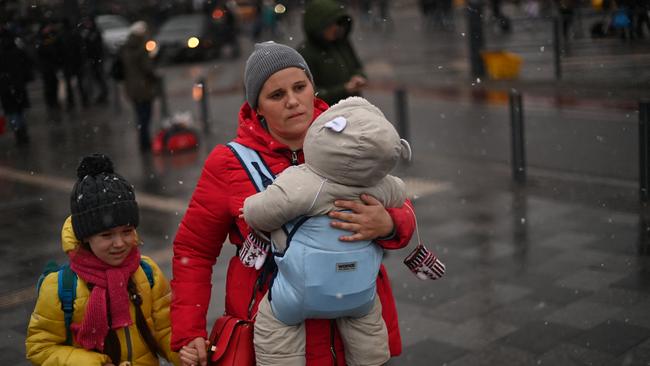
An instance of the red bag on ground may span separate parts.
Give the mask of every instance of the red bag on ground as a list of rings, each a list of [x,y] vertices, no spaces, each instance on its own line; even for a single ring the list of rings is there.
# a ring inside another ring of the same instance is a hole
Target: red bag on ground
[[[198,135],[193,130],[181,125],[172,125],[171,127],[163,129],[155,136],[152,145],[152,150],[155,154],[170,153],[175,153],[195,149],[198,145]]]
[[[0,135],[4,134],[6,127],[6,125],[7,121],[5,116],[4,115],[0,115]]]
[[[254,324],[252,320],[246,320],[228,315],[223,315],[216,320],[212,329],[209,339],[210,343],[209,358],[209,366],[255,366],[255,357],[253,339]]]

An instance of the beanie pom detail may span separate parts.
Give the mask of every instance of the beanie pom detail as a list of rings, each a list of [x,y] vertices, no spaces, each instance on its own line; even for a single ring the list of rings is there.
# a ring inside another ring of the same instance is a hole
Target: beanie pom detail
[[[95,176],[102,173],[109,174],[113,174],[114,172],[113,164],[109,157],[103,154],[93,154],[83,158],[77,169],[77,177],[82,180],[86,175]]]

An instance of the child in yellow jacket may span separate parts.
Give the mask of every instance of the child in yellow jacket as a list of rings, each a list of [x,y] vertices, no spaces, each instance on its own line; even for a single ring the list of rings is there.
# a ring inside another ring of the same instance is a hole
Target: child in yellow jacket
[[[65,221],[62,231],[62,245],[69,258],[69,265],[77,279],[71,325],[67,328],[59,292],[60,271],[47,274],[40,286],[38,299],[29,323],[26,342],[27,358],[35,365],[159,365],[159,355],[178,365],[178,355],[170,350],[170,327],[169,308],[171,297],[169,283],[160,269],[153,260],[140,254],[136,229],[139,222],[139,212],[133,188],[124,178],[114,172],[111,160],[106,155],[94,154],[83,158],[77,170],[78,179],[71,192],[71,216]]]

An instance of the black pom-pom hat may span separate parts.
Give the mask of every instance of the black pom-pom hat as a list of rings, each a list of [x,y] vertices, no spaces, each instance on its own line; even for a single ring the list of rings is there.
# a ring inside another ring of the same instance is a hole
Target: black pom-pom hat
[[[74,233],[79,240],[83,240],[93,235],[118,226],[129,225],[136,227],[139,223],[139,211],[133,188],[124,178],[114,172],[113,164],[108,156],[101,154],[93,154],[83,158],[77,169],[77,175],[78,179],[73,188],[70,199],[71,216]]]

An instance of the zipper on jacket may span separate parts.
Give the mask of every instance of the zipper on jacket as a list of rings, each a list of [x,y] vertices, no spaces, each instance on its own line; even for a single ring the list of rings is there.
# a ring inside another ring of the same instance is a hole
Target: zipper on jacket
[[[126,344],[127,350],[127,359],[131,364],[133,355],[132,354],[132,346],[130,333],[128,325],[127,327],[124,327]]]
[[[299,165],[298,153],[297,152],[292,150],[291,153],[291,165]]]
[[[336,366],[338,365],[337,361],[337,357],[335,347],[335,324],[336,324],[334,319],[330,319],[330,349],[333,361],[333,365]]]

